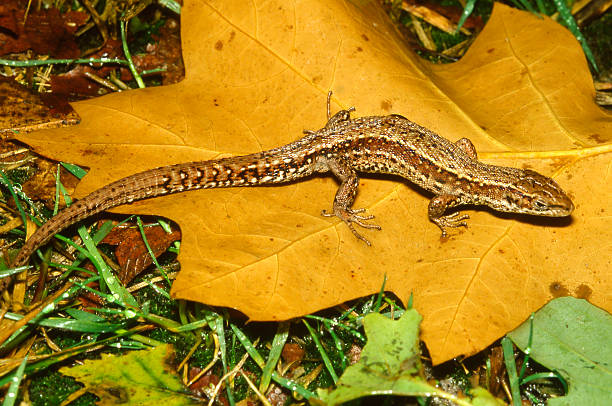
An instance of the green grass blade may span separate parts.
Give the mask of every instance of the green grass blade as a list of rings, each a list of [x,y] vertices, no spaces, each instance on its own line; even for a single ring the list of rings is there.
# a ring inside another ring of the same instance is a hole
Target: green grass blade
[[[136,82],[139,88],[145,88],[145,84],[140,75],[137,71],[132,59],[130,50],[129,49],[126,37],[127,27],[126,23],[122,20],[120,20],[120,26],[121,40],[123,48],[124,54],[128,63],[128,66],[132,75]]]
[[[53,59],[25,60],[27,61],[16,60],[0,59],[0,65],[4,65],[12,67],[24,67],[41,66],[55,64],[81,64],[106,63],[127,65],[127,61],[117,58],[84,58],[82,59]]]
[[[531,381],[541,379],[548,379],[552,378],[557,379],[557,374],[553,372],[541,372],[543,373],[538,373],[530,375],[524,378],[521,382],[521,384],[525,384]]]
[[[262,393],[266,393],[270,382],[272,374],[280,358],[282,350],[288,337],[290,324],[287,321],[278,323],[277,331],[274,337],[268,359],[262,371],[262,375],[260,380],[259,391]]]
[[[166,281],[169,287],[171,286],[171,282],[168,277],[166,273],[158,262],[156,257],[151,248],[145,233],[143,224],[141,219],[138,215],[136,218],[138,227],[142,238],[146,248],[148,252],[152,259],[153,263]],[[171,296],[166,292],[165,296],[169,298]]]
[[[261,368],[263,368],[265,364],[264,360],[248,338],[238,327],[230,323],[230,326],[237,338],[249,354],[249,355],[256,363]],[[316,398],[316,395],[312,392],[303,387],[294,381],[288,379],[281,376],[275,371],[272,375],[272,379],[280,385],[303,396],[305,399]]]
[[[306,320],[302,320],[305,325],[309,331],[309,332],[318,351],[328,372],[332,378],[335,384],[338,382],[338,377],[328,356],[318,336],[312,327],[308,323]]]
[[[347,331],[363,343],[366,343],[366,338],[360,332],[353,328],[342,323],[335,319],[329,319],[314,315],[307,315],[303,317],[306,318],[320,321],[324,323],[329,323],[330,326],[334,327],[338,327]]]
[[[547,11],[545,6],[543,2],[543,0],[536,0],[536,3],[538,7],[539,12],[543,15],[547,15]]]
[[[27,365],[25,369],[26,374],[31,375],[46,369],[52,365],[65,360],[76,355],[84,353],[93,347],[109,344],[118,339],[125,336],[131,336],[146,329],[146,326],[139,326],[128,330],[118,331],[114,336],[95,341],[90,342],[81,346],[67,349],[59,353],[50,354],[41,360],[37,362]],[[0,378],[0,386],[4,386],[10,381],[11,377],[10,375]]]
[[[56,182],[55,195],[54,207],[53,214],[54,216],[58,213],[59,209],[59,186],[61,185],[60,180],[60,167],[58,164],[55,178]]]
[[[341,341],[336,334],[328,321],[324,321],[323,324],[330,335],[334,343],[334,345],[338,353],[341,357],[342,370],[346,369],[348,365],[348,359],[345,354],[343,350],[343,346]]]
[[[80,226],[78,231],[89,254],[89,257],[105,282],[116,301],[120,302],[125,305],[138,308],[138,304],[136,300],[119,281],[108,266],[104,261],[97,249],[95,241],[91,237],[84,226]]]
[[[3,406],[13,406],[17,398],[20,383],[23,378],[26,365],[27,365],[27,354],[11,379],[11,383],[3,401]]]
[[[529,319],[530,327],[529,335],[528,344],[524,352],[525,356],[523,362],[519,375],[518,374],[520,384],[524,384],[523,378],[527,368],[531,351],[531,346],[533,338],[533,323],[535,314],[532,312]]]
[[[14,186],[4,171],[0,171],[0,176],[2,177],[3,183],[8,189],[13,199],[22,219],[24,226],[24,230],[27,236],[27,217],[25,212],[14,190]]]
[[[41,310],[28,324],[33,324],[47,315],[56,310],[59,301],[67,299],[77,292],[81,287],[75,284],[75,285],[66,290],[65,292],[41,309]],[[12,341],[16,339],[20,334],[28,328],[29,328],[27,324],[19,329],[14,332],[11,336],[0,345],[0,352],[2,351],[11,345]],[[87,284],[99,278],[97,276],[88,279],[82,283]]]
[[[78,178],[79,180],[83,178],[87,173],[87,171],[81,168],[81,167],[74,164],[63,162],[59,163],[67,170],[72,174]]]
[[[79,309],[73,308],[68,308],[64,310],[64,311],[73,318],[77,320],[82,320],[92,322],[104,322],[105,320],[104,318],[92,313],[84,311]]]
[[[105,321],[97,322],[56,317],[50,317],[50,318],[32,321],[27,324],[31,325],[35,325],[60,329],[77,332],[94,333],[109,333],[126,327],[126,323],[108,323]],[[22,319],[23,315],[12,313],[6,313],[5,318],[16,321]]]
[[[533,14],[541,18],[541,17],[535,9],[528,0],[519,0],[519,1],[521,4],[523,9],[528,11]]]
[[[25,265],[27,266],[23,266],[15,268],[4,269],[0,271],[0,279],[3,278],[22,272],[32,267],[29,265]]]
[[[476,1],[477,0],[467,0],[466,4],[455,31],[455,34],[459,33],[460,30],[463,25],[467,19],[471,14],[473,11]]]
[[[384,296],[384,291],[387,279],[387,277],[386,272],[383,277],[383,282],[381,288],[378,293],[373,307],[372,310],[374,312],[379,312]]]
[[[219,340],[219,350],[221,354],[221,359],[223,367],[224,373],[227,373],[231,369],[227,360],[227,347],[225,333],[223,326],[224,321],[223,316],[215,312],[209,310],[208,312],[210,316],[214,317],[213,326]],[[231,386],[227,384],[226,391],[230,405],[231,406],[235,404]]]
[[[181,5],[177,2],[173,0],[159,0],[159,4],[167,8],[172,11],[178,15],[180,15],[181,11]]]
[[[506,369],[508,374],[513,403],[514,406],[521,406],[522,404],[519,385],[519,381],[516,369],[516,365],[514,357],[514,353],[512,341],[508,338],[504,337],[501,341]]]
[[[187,324],[182,325],[176,330],[180,332],[185,332],[190,331],[201,328],[210,324],[208,320],[198,320]]]

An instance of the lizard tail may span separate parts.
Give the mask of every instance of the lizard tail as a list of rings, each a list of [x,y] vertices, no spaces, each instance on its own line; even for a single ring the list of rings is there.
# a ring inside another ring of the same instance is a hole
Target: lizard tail
[[[13,262],[13,268],[25,265],[34,251],[47,242],[56,234],[79,221],[108,209],[138,200],[203,188],[218,188],[280,183],[294,180],[311,174],[313,170],[308,165],[304,166],[292,161],[296,159],[295,155],[279,153],[278,149],[264,152],[236,157],[205,161],[185,163],[158,168],[135,174],[106,185],[74,203],[43,224],[26,242]]]
[[[144,199],[148,193],[152,197],[158,195],[157,191],[160,186],[158,177],[147,175],[146,171],[117,181],[93,192],[87,196],[75,202],[69,207],[63,210],[43,224],[25,243],[13,262],[13,268],[26,265],[30,257],[38,248],[46,243],[56,234],[81,220],[105,210],[136,200]]]

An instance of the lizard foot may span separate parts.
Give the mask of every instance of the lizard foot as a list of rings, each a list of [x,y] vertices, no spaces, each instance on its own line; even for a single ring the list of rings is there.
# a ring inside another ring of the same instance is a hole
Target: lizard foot
[[[469,215],[458,212],[455,212],[448,215],[440,217],[435,218],[431,218],[431,221],[435,223],[442,231],[442,237],[447,237],[446,227],[457,228],[463,226],[467,228],[468,224],[465,220],[469,219]]]
[[[352,232],[356,238],[364,242],[369,246],[371,246],[371,242],[357,232],[353,225],[353,223],[367,229],[372,229],[381,230],[380,225],[365,222],[374,219],[375,215],[359,215],[359,213],[365,213],[365,208],[357,209],[334,208],[334,212],[330,213],[325,210],[322,210],[321,214],[326,217],[337,217],[344,221]]]

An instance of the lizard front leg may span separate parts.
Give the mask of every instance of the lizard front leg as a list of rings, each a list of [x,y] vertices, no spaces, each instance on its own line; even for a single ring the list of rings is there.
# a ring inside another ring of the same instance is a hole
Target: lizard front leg
[[[321,214],[328,217],[335,216],[344,221],[355,236],[366,243],[368,245],[372,244],[355,230],[353,223],[367,229],[382,229],[378,225],[365,222],[373,219],[374,215],[359,215],[365,212],[365,208],[355,209],[351,208],[356,197],[359,180],[356,172],[346,162],[338,158],[327,161],[327,165],[332,172],[341,182],[341,184],[336,193],[333,205],[333,213],[329,213],[324,209]]]
[[[460,204],[465,203],[457,196],[448,194],[445,194],[434,197],[430,202],[428,208],[428,213],[429,219],[437,225],[442,231],[442,237],[447,237],[446,227],[450,227],[455,228],[463,226],[467,227],[467,222],[463,220],[469,219],[469,215],[458,212],[451,213],[447,215],[444,215],[447,209],[454,207]]]

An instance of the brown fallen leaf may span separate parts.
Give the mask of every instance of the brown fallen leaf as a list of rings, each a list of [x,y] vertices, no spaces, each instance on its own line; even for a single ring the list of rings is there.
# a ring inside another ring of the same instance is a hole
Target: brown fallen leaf
[[[335,1],[267,2],[257,10],[241,1],[187,1],[182,14],[182,37],[187,79],[176,85],[117,94],[73,104],[83,121],[78,127],[33,133],[21,138],[43,154],[93,168],[76,190],[78,197],[131,173],[167,164],[249,153],[281,145],[300,137],[303,129],[318,129],[325,124],[325,96],[329,88],[334,91],[334,109],[356,105],[358,115],[399,113],[451,139],[470,137],[484,162],[534,169],[555,178],[572,197],[577,208],[571,219],[540,219],[471,209],[469,227],[442,241],[439,229],[426,218],[428,195],[399,178],[363,178],[355,207],[364,207],[375,216],[383,231],[366,233],[373,244],[371,248],[356,239],[341,221],[320,216],[320,210],[330,208],[337,184],[331,176],[275,187],[195,191],[140,202],[114,210],[123,213],[157,214],[177,221],[184,237],[179,258],[183,267],[171,290],[174,297],[236,308],[256,320],[288,319],[378,291],[386,274],[387,288],[405,300],[414,293],[414,305],[423,316],[422,335],[435,363],[481,350],[552,298],[551,285],[563,285],[570,294],[587,296],[591,302],[612,312],[610,269],[612,230],[610,173],[612,118],[593,103],[594,88],[581,48],[568,31],[553,21],[497,4],[488,23],[460,63],[431,66],[406,49],[378,4]]]
[[[146,47],[146,54],[134,56],[134,64],[138,67],[139,71],[162,68],[161,76],[163,84],[167,85],[176,83],[183,79],[184,75],[184,67],[181,52],[180,33],[178,21],[169,18],[159,30],[159,35],[154,37],[156,41],[155,45],[151,44]],[[123,80],[129,80],[133,79],[129,71],[126,69],[121,71]],[[131,76],[126,76],[128,72]]]
[[[20,53],[27,50],[31,50],[38,54],[48,55],[54,58],[77,58],[80,53],[73,34],[89,19],[87,13],[72,10],[62,13],[55,7],[39,10],[35,7],[27,8],[27,2],[16,0],[4,0],[0,8],[0,55],[5,55],[11,53]]]
[[[104,243],[117,246],[115,253],[117,261],[121,268],[121,271],[118,276],[121,282],[127,285],[129,282],[153,263],[152,258],[145,244],[140,231],[137,227],[116,227],[101,241]],[[156,258],[165,252],[173,242],[181,239],[181,233],[177,230],[173,230],[170,234],[163,230],[160,225],[144,228],[144,233],[151,249]]]
[[[35,94],[12,79],[0,77],[0,133],[4,138],[18,132],[25,132],[49,128],[55,128],[79,123],[79,117],[65,100],[54,95],[42,94]]]
[[[22,190],[28,197],[34,200],[43,200],[46,206],[51,209],[55,206],[55,192],[57,187],[56,183],[57,167],[57,162],[39,158],[36,162],[37,171],[27,181],[22,184]],[[69,195],[72,193],[79,182],[78,178],[64,168],[60,166],[60,180]],[[61,209],[66,207],[66,203],[61,194],[58,207]]]
[[[214,388],[220,381],[220,377],[212,373],[212,371],[208,371],[207,373],[202,376],[189,386],[190,391],[194,394],[200,397],[204,398],[211,393]],[[189,381],[191,381],[199,375],[202,371],[202,369],[198,367],[189,367]],[[222,395],[221,393],[220,400],[222,404],[226,404],[227,401],[223,393]]]
[[[299,344],[295,343],[286,343],[283,347],[281,355],[284,362],[288,364],[291,363],[300,363],[304,358],[305,354],[305,350]]]

